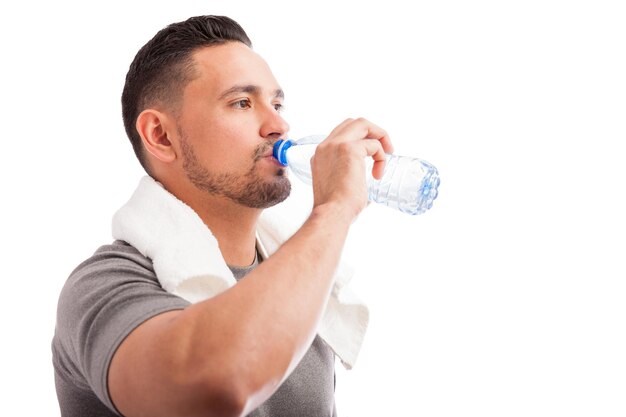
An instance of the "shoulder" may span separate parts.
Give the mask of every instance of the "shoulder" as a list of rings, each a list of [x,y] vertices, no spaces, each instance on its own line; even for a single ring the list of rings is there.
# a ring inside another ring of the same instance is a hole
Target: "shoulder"
[[[111,357],[121,342],[133,329],[146,320],[163,312],[187,307],[189,303],[182,299],[165,291],[160,285],[153,268],[151,260],[142,255],[138,250],[122,241],[115,241],[96,250],[94,254],[78,266],[69,276],[59,296],[53,344],[53,361],[57,373],[65,375],[94,391],[102,401],[107,402],[106,377]]]
[[[72,273],[69,277],[91,272],[95,268],[130,267],[135,267],[139,270],[144,270],[154,274],[151,260],[143,255],[135,248],[129,244],[123,241],[117,240],[108,245],[104,245],[97,249],[94,254],[79,265]]]
[[[102,246],[96,250],[94,254],[76,267],[67,280],[61,293],[61,302],[63,297],[69,295],[73,297],[84,292],[91,292],[99,289],[103,290],[108,287],[116,287],[127,282],[141,282],[158,286],[158,281],[150,259],[142,255],[137,249],[122,241],[116,241],[110,244]]]
[[[151,260],[142,255],[138,250],[122,241],[116,241],[111,244],[102,246],[89,258],[80,264],[70,275],[60,293],[57,308],[56,335],[72,337],[76,342],[85,342],[84,338],[90,335],[92,330],[112,326],[116,327],[123,324],[130,326],[155,314],[175,308],[184,308],[190,304],[181,298],[167,292],[161,286],[154,271]]]
[[[154,270],[151,260],[140,253],[137,249],[123,241],[116,241],[110,244],[99,247],[92,256],[80,264],[69,276],[60,294],[57,315],[62,316],[71,316],[75,313],[82,314],[96,306],[103,307],[108,304],[131,303],[137,303],[147,299],[171,298],[176,297],[166,292],[160,285]]]

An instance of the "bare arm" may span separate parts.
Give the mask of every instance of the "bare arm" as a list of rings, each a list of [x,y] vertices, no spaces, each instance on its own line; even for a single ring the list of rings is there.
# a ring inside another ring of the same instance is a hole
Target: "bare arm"
[[[312,161],[314,184],[314,208],[312,214],[299,231],[270,258],[264,262],[237,285],[215,297],[182,310],[162,314],[147,321],[133,331],[116,352],[109,370],[109,390],[116,407],[127,417],[146,415],[157,416],[244,415],[265,401],[296,366],[313,340],[333,283],[333,277],[350,225],[367,203],[364,179],[364,158],[369,155],[382,162],[385,150],[390,152],[391,146],[385,132],[365,120],[346,120],[337,127],[320,147]]]

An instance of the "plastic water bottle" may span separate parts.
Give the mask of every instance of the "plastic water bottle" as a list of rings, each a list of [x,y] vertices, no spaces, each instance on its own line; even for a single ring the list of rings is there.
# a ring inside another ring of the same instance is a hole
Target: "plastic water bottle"
[[[440,181],[437,169],[429,163],[420,159],[406,156],[387,155],[383,177],[379,180],[372,178],[371,169],[373,162],[370,157],[370,163],[367,170],[368,196],[369,200],[397,209],[405,213],[416,215],[424,212],[431,208],[434,200],[438,194],[438,188]],[[326,136],[308,136],[298,140],[280,140],[274,144],[273,155],[282,165],[287,166],[300,179],[308,184],[312,183],[310,160],[314,154],[317,146]]]

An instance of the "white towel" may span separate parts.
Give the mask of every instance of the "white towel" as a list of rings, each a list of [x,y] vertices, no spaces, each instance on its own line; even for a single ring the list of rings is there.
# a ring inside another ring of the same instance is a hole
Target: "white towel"
[[[216,239],[197,214],[188,206],[166,190],[150,176],[144,176],[128,202],[114,214],[112,226],[113,237],[127,242],[152,261],[158,280],[164,289],[193,303],[199,302],[215,296],[237,283],[223,258]],[[325,310],[318,332],[339,358],[348,370],[354,365],[363,341],[369,318],[368,308],[350,291],[347,285],[353,274],[353,270],[342,262],[337,270],[333,289]],[[295,220],[292,212],[284,209],[285,202],[265,210],[259,219],[257,230],[257,239],[263,256],[271,256],[301,225],[303,221]]]

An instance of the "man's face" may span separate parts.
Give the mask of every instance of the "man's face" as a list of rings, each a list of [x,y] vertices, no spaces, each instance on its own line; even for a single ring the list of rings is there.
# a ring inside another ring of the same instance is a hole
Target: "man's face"
[[[282,91],[264,60],[244,44],[237,42],[230,42],[222,45],[204,48],[194,53],[196,68],[199,75],[185,87],[181,108],[177,119],[184,173],[195,187],[212,195],[222,196],[248,207],[265,208],[284,200],[290,193],[290,184],[283,169],[272,156],[272,144],[285,135],[289,127],[279,114],[283,99]]]

